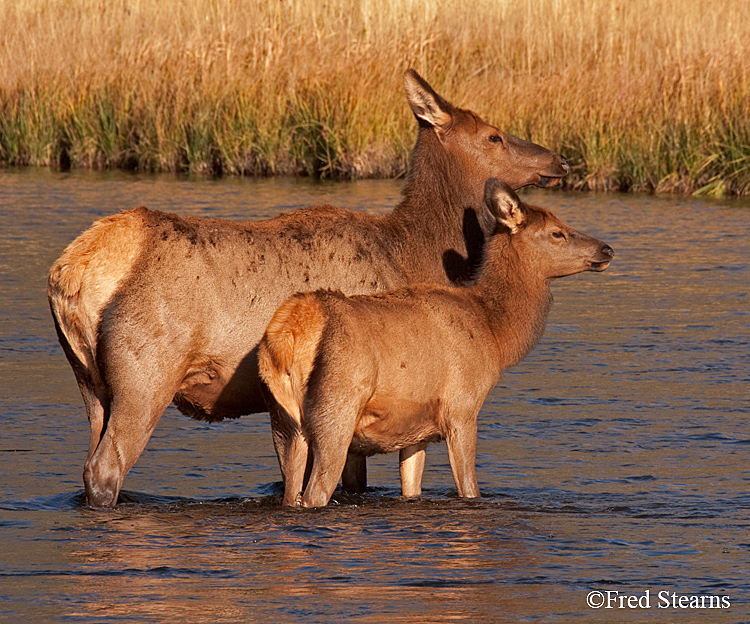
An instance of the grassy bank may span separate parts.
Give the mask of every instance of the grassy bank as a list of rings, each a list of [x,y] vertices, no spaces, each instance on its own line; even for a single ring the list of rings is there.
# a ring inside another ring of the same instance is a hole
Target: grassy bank
[[[215,173],[302,174],[338,177],[380,177],[402,173],[417,129],[404,98],[401,78],[404,68],[414,67],[455,104],[471,108],[506,130],[563,152],[574,165],[567,184],[582,188],[750,194],[750,26],[746,0],[685,0],[677,6],[669,0],[495,0],[345,0],[181,0],[0,0],[0,159],[3,163]]]

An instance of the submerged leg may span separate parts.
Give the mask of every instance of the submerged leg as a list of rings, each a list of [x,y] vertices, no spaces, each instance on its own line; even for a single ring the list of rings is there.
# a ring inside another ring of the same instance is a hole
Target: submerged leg
[[[401,449],[399,453],[399,466],[402,490],[403,497],[413,497],[421,495],[421,482],[425,463],[427,442],[424,442]]]
[[[363,493],[367,487],[367,477],[366,456],[354,452],[348,452],[346,461],[342,475],[342,488],[345,492],[353,494]]]

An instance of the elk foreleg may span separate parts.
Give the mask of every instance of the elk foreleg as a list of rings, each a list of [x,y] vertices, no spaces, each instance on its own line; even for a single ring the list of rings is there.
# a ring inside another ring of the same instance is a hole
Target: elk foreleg
[[[415,497],[421,495],[421,484],[425,463],[427,442],[424,442],[401,449],[399,453],[399,467],[402,490],[403,497]]]

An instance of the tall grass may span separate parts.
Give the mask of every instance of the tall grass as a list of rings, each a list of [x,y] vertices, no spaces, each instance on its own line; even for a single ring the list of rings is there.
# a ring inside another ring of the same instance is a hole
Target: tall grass
[[[471,108],[506,130],[563,152],[574,165],[567,184],[581,188],[749,194],[750,183],[750,6],[741,0],[595,0],[365,0],[174,0],[0,0],[0,161],[5,163],[212,173],[297,174],[338,177],[387,177],[403,172],[417,129],[403,96],[402,70],[413,66],[455,104]]]

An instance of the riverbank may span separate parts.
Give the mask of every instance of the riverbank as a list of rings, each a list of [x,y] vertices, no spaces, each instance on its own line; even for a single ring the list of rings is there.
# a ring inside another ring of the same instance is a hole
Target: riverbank
[[[564,153],[573,166],[565,184],[572,188],[750,195],[750,27],[743,0],[684,0],[678,12],[671,3],[649,0],[612,3],[599,0],[476,1],[469,12],[459,0],[415,0],[411,2],[331,0],[323,4],[298,0],[258,0],[250,5],[232,0],[190,0],[167,6],[154,0],[49,2],[44,0],[0,0],[0,163],[244,175],[308,175],[338,178],[392,177],[404,173],[417,128],[403,94],[402,71],[412,66],[454,104],[470,108],[507,131]]]

